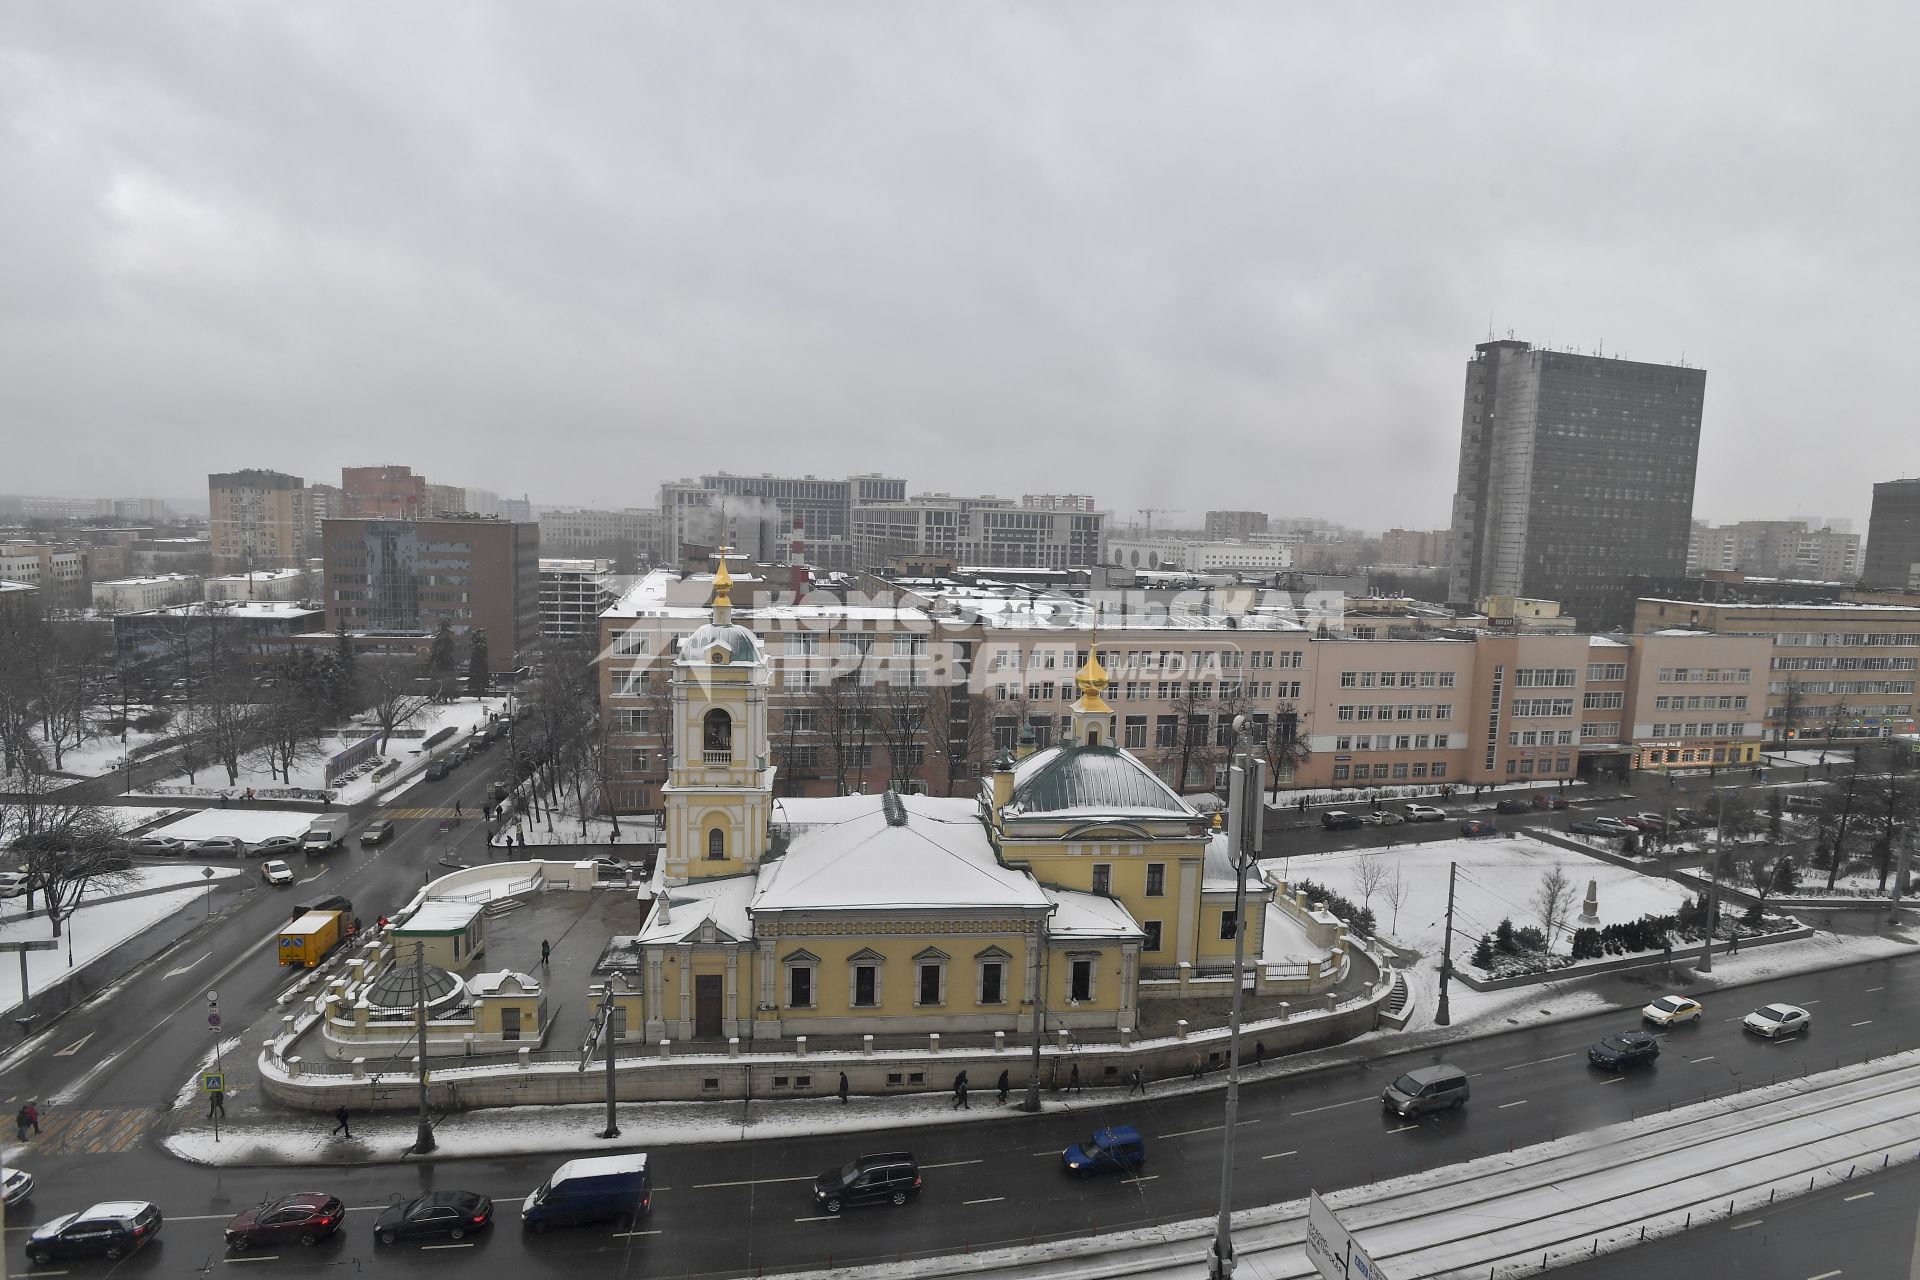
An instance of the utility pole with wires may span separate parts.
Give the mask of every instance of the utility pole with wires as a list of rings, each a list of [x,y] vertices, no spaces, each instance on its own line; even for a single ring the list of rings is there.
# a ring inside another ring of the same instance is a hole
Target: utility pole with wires
[[[1227,1080],[1219,1202],[1216,1231],[1209,1262],[1209,1280],[1230,1280],[1236,1264],[1231,1234],[1231,1211],[1237,1115],[1239,1097],[1240,1039],[1245,987],[1246,879],[1255,866],[1260,851],[1263,825],[1261,810],[1265,761],[1252,752],[1247,734],[1248,721],[1245,715],[1234,717],[1236,755],[1229,771],[1228,846],[1235,870],[1234,943]]]
[[[418,1059],[418,1112],[416,1138],[412,1154],[427,1154],[435,1150],[436,1142],[433,1132],[429,1104],[429,1089],[427,1019],[427,994],[424,953],[424,938],[416,943],[416,954],[414,960],[414,974],[416,990],[416,1028]]]
[[[1435,1024],[1444,1026],[1450,1024],[1450,1016],[1448,982],[1451,975],[1451,938],[1455,899],[1455,888],[1457,873],[1457,863],[1450,863],[1448,895],[1443,934],[1443,947],[1440,971],[1440,985],[1438,1003],[1435,1016]]]

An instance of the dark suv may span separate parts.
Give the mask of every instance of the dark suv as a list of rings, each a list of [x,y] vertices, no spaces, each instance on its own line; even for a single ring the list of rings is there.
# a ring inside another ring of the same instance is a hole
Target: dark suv
[[[1361,817],[1346,811],[1336,810],[1325,812],[1320,816],[1324,830],[1360,829],[1364,824]]]
[[[36,1265],[44,1265],[56,1259],[100,1255],[114,1260],[134,1251],[157,1235],[162,1225],[161,1211],[152,1203],[127,1201],[98,1203],[82,1212],[60,1215],[34,1228],[26,1248],[27,1257]]]
[[[922,1185],[917,1163],[911,1153],[897,1152],[859,1156],[842,1167],[822,1173],[815,1181],[813,1191],[816,1202],[829,1214],[840,1213],[843,1207],[884,1202],[900,1205],[919,1194]]]
[[[1610,1070],[1622,1070],[1637,1063],[1651,1062],[1659,1056],[1660,1048],[1658,1040],[1648,1032],[1635,1030],[1609,1036],[1589,1047],[1589,1059],[1593,1065]]]

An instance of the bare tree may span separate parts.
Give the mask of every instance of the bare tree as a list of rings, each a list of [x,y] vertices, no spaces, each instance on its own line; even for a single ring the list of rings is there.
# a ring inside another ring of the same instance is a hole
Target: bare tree
[[[1775,742],[1784,742],[1793,738],[1804,711],[1804,698],[1798,678],[1790,674],[1784,683],[1783,700],[1775,729]]]
[[[209,677],[202,682],[194,709],[193,724],[208,757],[226,770],[229,786],[238,785],[242,758],[259,745],[263,712],[255,702],[252,685],[238,671],[225,671]]]
[[[1276,709],[1268,724],[1262,747],[1266,760],[1271,798],[1277,801],[1278,790],[1283,778],[1289,780],[1310,755],[1307,736],[1301,732],[1301,714],[1292,702],[1283,702]]]
[[[369,709],[381,730],[380,754],[386,755],[394,732],[416,718],[431,700],[431,696],[417,691],[412,677],[401,664],[389,661],[374,666],[367,681],[371,699]]]
[[[1895,861],[1895,849],[1900,832],[1908,828],[1920,814],[1920,784],[1913,772],[1913,748],[1905,742],[1891,741],[1861,751],[1868,758],[1870,773],[1868,806],[1874,828],[1873,858],[1880,891],[1885,892]]]
[[[322,759],[326,753],[320,734],[326,722],[323,708],[297,680],[289,677],[277,680],[271,695],[257,711],[254,722],[257,744],[254,749],[254,756],[267,765],[270,775],[290,785],[292,771],[297,767]]]
[[[1390,875],[1389,860],[1376,853],[1362,852],[1354,870],[1354,884],[1362,899],[1363,908],[1370,910],[1372,897],[1379,893],[1385,887]]]
[[[1562,932],[1575,907],[1576,893],[1572,881],[1561,867],[1555,865],[1542,875],[1539,888],[1530,901],[1549,946],[1557,935]]]
[[[930,735],[939,745],[946,759],[947,795],[959,794],[963,783],[983,775],[992,744],[994,703],[986,694],[972,692],[964,681],[940,686],[934,693],[933,731]]]
[[[869,763],[872,739],[876,736],[876,694],[863,661],[841,661],[811,690],[816,728],[827,751],[836,796],[848,794],[850,778],[861,779]]]
[[[1855,751],[1851,767],[1842,786],[1841,811],[1830,820],[1823,818],[1820,823],[1817,836],[1820,854],[1830,859],[1828,864],[1827,887],[1831,891],[1849,860],[1852,838],[1857,835],[1856,823],[1871,780],[1864,775],[1867,751]]]
[[[23,777],[15,790],[0,803],[0,835],[16,856],[29,888],[28,910],[32,911],[37,896],[50,920],[57,938],[88,887],[129,888],[137,878],[125,857],[115,852],[117,828],[105,811],[95,806],[67,802],[59,798],[63,783],[36,769]]]
[[[1397,859],[1383,886],[1383,892],[1385,900],[1392,910],[1389,933],[1397,933],[1397,920],[1399,911],[1409,899],[1412,886],[1405,876]]]
[[[897,669],[889,672],[889,682],[875,690],[876,713],[874,728],[888,759],[890,789],[902,793],[910,791],[915,780],[923,781],[932,698],[925,685],[917,682],[918,670]]]
[[[1177,717],[1176,744],[1163,755],[1163,764],[1173,769],[1175,790],[1185,795],[1190,776],[1197,773],[1206,778],[1210,787],[1213,781],[1213,769],[1221,757],[1213,724],[1214,703],[1201,695],[1202,683],[1190,680],[1179,683],[1170,704]]]

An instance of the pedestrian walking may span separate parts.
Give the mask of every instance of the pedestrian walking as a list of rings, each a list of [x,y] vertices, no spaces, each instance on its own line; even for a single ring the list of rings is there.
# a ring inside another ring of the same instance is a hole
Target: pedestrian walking
[[[1201,1056],[1196,1053],[1192,1058],[1190,1063],[1191,1073],[1191,1078],[1197,1080],[1203,1077],[1203,1066]]]
[[[1146,1091],[1142,1069],[1136,1066],[1132,1072],[1129,1093],[1129,1097],[1136,1093],[1145,1095]]]
[[[209,1094],[210,1102],[209,1118],[219,1117],[224,1118],[224,1090],[214,1090]]]
[[[329,1134],[341,1133],[350,1139],[351,1135],[349,1126],[350,1116],[349,1110],[345,1105],[341,1105],[335,1112],[337,1124]]]
[[[1264,1059],[1264,1042],[1256,1039],[1254,1058],[1254,1065],[1261,1065]]]
[[[456,800],[453,807],[456,820],[463,818],[461,801]]]
[[[228,804],[228,795],[225,791],[221,791],[219,798],[219,807],[223,809],[227,808]]]
[[[1008,1101],[1010,1089],[1009,1073],[1004,1068],[999,1075],[997,1083],[999,1103],[1003,1105]]]
[[[1728,955],[1735,955],[1739,953],[1740,935],[1736,932],[1731,935],[1728,951]]]
[[[518,849],[524,850],[525,846],[524,834],[520,832],[516,831],[515,837]]]
[[[256,797],[255,789],[250,786],[246,788],[246,800],[248,804],[254,804]]]
[[[543,939],[541,945],[541,963],[544,968],[549,966],[550,962],[550,942]]]
[[[843,1070],[838,1076],[838,1096],[843,1105],[847,1105],[849,1101],[849,1092],[850,1086],[848,1077]]]
[[[35,1102],[30,1099],[25,1105],[23,1109],[35,1135],[39,1135],[41,1131],[40,1120],[40,1113]]]
[[[969,1109],[967,1074],[964,1070],[956,1075],[953,1085],[953,1101],[949,1109]]]
[[[28,1114],[27,1107],[23,1105],[16,1114],[16,1122],[18,1141],[24,1143],[27,1139],[30,1122]]]
[[[1076,1061],[1071,1067],[1068,1085],[1068,1092],[1073,1093],[1083,1092],[1078,1065]]]

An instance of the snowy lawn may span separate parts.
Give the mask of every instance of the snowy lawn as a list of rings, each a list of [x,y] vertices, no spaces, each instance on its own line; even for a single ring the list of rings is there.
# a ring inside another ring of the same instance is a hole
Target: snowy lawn
[[[400,762],[400,769],[375,781],[370,770],[337,780],[332,786],[336,805],[349,806],[372,799],[376,791],[391,784],[411,771],[409,766],[424,767],[428,757],[421,745],[438,730],[451,727],[459,731],[434,747],[434,755],[463,739],[474,728],[487,722],[489,714],[505,711],[506,698],[490,697],[478,700],[463,699],[450,703],[429,705],[402,728],[418,732],[418,736],[396,736],[388,743],[385,759]],[[241,795],[249,786],[262,793],[290,788],[313,793],[327,788],[326,766],[329,759],[361,741],[361,737],[329,736],[321,740],[319,754],[294,766],[290,781],[273,776],[262,760],[243,756],[239,779],[229,785],[224,768],[217,765],[199,770],[191,782],[184,772],[170,777],[141,794],[160,796],[183,794],[211,797]],[[377,723],[364,713],[353,720],[356,727],[377,730]],[[273,803],[273,797],[263,795],[255,803]]]
[[[1527,838],[1505,836],[1337,851],[1262,861],[1263,869],[1290,881],[1310,880],[1373,910],[1380,933],[1402,947],[1416,951],[1437,968],[1444,933],[1449,865],[1458,864],[1453,932],[1455,968],[1465,967],[1480,935],[1493,933],[1503,918],[1511,918],[1515,926],[1538,925],[1538,911],[1530,904],[1545,873],[1558,866],[1572,883],[1577,916],[1590,879],[1598,884],[1598,919],[1602,925],[1626,923],[1646,914],[1671,914],[1691,895],[1680,885]],[[1369,864],[1400,871],[1407,896],[1396,914],[1386,887],[1376,888],[1369,901],[1359,882]],[[1552,939],[1552,950],[1564,955],[1571,944],[1568,933]],[[1568,929],[1580,923],[1569,916]]]
[[[72,968],[82,965],[175,915],[198,908],[207,891],[200,867],[165,868],[169,874],[191,874],[202,886],[84,906],[63,927],[71,937]],[[69,975],[68,938],[63,935],[59,949],[26,952],[31,989],[38,993]],[[52,932],[46,919],[11,917],[0,921],[0,940],[14,941],[48,938]],[[19,961],[16,956],[6,956],[0,966],[0,1012],[21,1004]],[[216,879],[243,874],[231,868],[216,870]]]
[[[154,829],[149,834],[188,840],[198,840],[221,836],[237,837],[255,843],[273,836],[297,836],[303,835],[316,815],[241,804],[232,807],[194,810]]]

